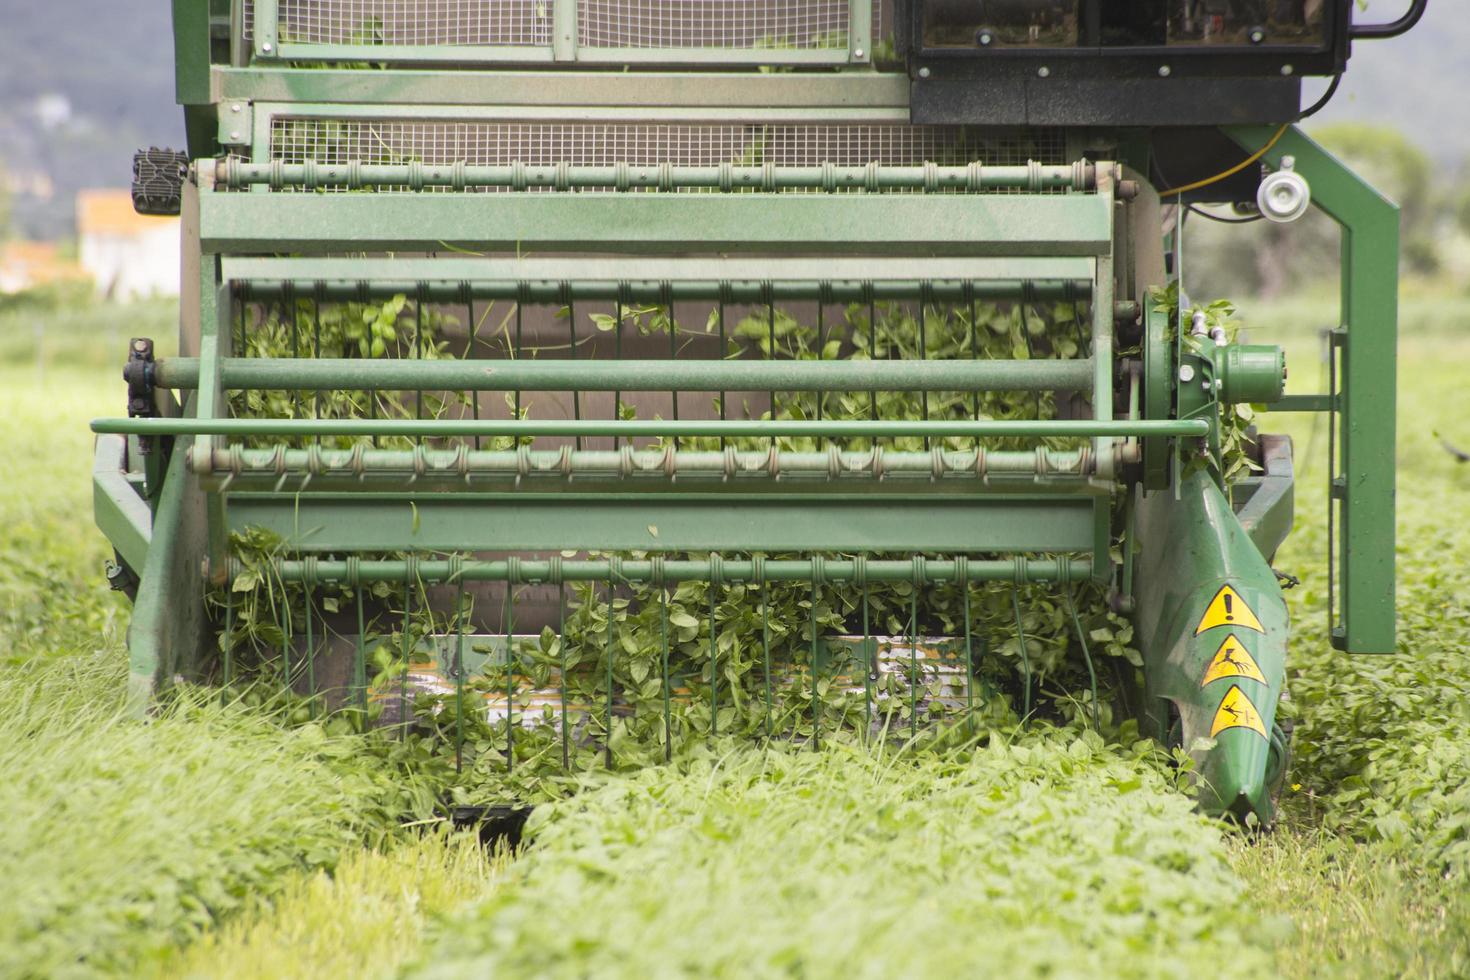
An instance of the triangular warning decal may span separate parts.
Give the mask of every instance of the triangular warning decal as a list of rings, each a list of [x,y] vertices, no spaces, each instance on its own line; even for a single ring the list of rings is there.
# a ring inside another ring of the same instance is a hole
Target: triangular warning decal
[[[1264,684],[1268,683],[1257,662],[1234,633],[1228,635],[1212,659],[1201,682],[1201,687],[1223,678],[1247,678]]]
[[[1265,632],[1255,614],[1232,587],[1228,584],[1221,587],[1208,606],[1196,630],[1196,636],[1211,628],[1227,626],[1264,633]]]
[[[1213,739],[1223,731],[1235,728],[1243,728],[1251,730],[1265,738],[1267,734],[1260,716],[1254,705],[1242,692],[1238,686],[1232,686],[1223,700],[1215,716],[1210,735]]]

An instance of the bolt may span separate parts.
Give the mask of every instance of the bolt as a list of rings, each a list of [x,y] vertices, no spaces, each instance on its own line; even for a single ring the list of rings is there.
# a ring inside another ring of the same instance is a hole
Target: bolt
[[[1048,66],[1041,66],[1038,70],[1038,76],[1042,78],[1046,78],[1050,76],[1050,70]]]
[[[853,57],[858,59],[862,59],[865,55],[864,49],[858,48],[853,50]]]
[[[241,138],[241,134],[239,130],[235,130],[230,132],[230,137],[232,141],[239,141]]]
[[[262,51],[265,53],[270,53],[273,49],[273,45],[267,41],[266,43],[262,44]]]
[[[1186,383],[1191,382],[1195,376],[1194,368],[1190,365],[1186,364],[1179,367],[1179,381]]]
[[[1262,29],[1258,27],[1250,30],[1248,37],[1252,44],[1260,44],[1264,42],[1266,38],[1266,32]]]
[[[145,352],[147,349],[147,341],[143,339],[136,339],[133,344],[133,348],[136,352],[141,353]]]
[[[1158,70],[1158,76],[1166,78],[1172,74],[1172,68],[1166,64],[1160,66]]]
[[[1290,64],[1284,64],[1280,71],[1283,76],[1292,76],[1294,73],[1294,67]]]
[[[231,105],[231,111],[234,113],[239,113],[243,110],[239,103],[235,103]]]
[[[919,77],[926,79],[930,77],[932,71],[927,67],[921,67],[918,72]]]
[[[988,31],[983,31],[977,36],[978,43],[982,46],[989,46],[993,43],[994,39],[993,35]]]

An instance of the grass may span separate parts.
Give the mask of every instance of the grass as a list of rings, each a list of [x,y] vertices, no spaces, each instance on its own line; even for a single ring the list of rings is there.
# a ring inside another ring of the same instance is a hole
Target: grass
[[[489,859],[475,837],[432,834],[390,849],[366,849],[351,853],[334,869],[294,875],[272,899],[256,901],[247,914],[232,919],[191,946],[178,950],[155,965],[155,976],[213,978],[310,978],[337,976],[368,979],[395,976],[399,965],[417,952],[429,922],[467,903],[487,897],[505,863],[503,858]]]
[[[1470,449],[1470,396],[1461,379],[1470,345],[1451,330],[1466,301],[1410,298],[1401,375],[1400,546],[1402,654],[1386,658],[1345,658],[1325,646],[1324,432],[1304,419],[1268,420],[1299,440],[1298,528],[1280,558],[1304,583],[1288,595],[1294,615],[1291,688],[1299,754],[1281,827],[1268,838],[1237,838],[1195,818],[1150,764],[1082,742],[994,749],[971,763],[882,764],[836,749],[819,757],[747,754],[602,787],[566,805],[528,854],[503,871],[463,845],[431,835],[365,849],[396,803],[383,795],[390,772],[364,772],[349,745],[280,727],[239,707],[187,703],[143,725],[119,715],[125,605],[105,591],[99,568],[108,551],[91,526],[87,418],[122,408],[116,351],[130,334],[171,335],[168,308],[0,312],[0,335],[28,353],[0,371],[0,444],[14,476],[0,495],[0,760],[5,766],[0,833],[0,975],[147,973],[172,976],[393,975],[411,960],[421,974],[692,971],[937,972],[977,966],[997,973],[1174,974],[1212,962],[1294,976],[1463,976],[1470,972],[1470,797],[1470,608],[1464,596],[1470,537],[1461,532],[1470,473],[1439,446],[1439,436]],[[1289,336],[1294,381],[1312,375],[1323,308],[1311,299],[1258,313],[1258,337]]]

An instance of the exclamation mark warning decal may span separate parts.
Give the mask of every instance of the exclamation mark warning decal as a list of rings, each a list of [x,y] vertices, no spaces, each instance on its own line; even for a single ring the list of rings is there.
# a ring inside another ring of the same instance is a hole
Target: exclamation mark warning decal
[[[1265,633],[1262,625],[1252,610],[1229,584],[1221,587],[1206,609],[1196,630],[1195,636],[1215,627],[1225,626]]]

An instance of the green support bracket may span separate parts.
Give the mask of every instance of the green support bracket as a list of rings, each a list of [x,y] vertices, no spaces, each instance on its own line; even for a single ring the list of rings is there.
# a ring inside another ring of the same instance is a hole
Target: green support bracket
[[[1263,157],[1270,166],[1280,168],[1284,157],[1294,157],[1296,171],[1310,183],[1314,204],[1342,228],[1341,285],[1341,389],[1336,420],[1341,448],[1340,468],[1328,476],[1336,490],[1328,505],[1339,507],[1341,538],[1336,557],[1341,594],[1330,614],[1332,645],[1349,653],[1381,654],[1395,651],[1395,487],[1397,318],[1400,229],[1398,207],[1294,126]],[[1271,127],[1236,127],[1225,130],[1243,148],[1254,153],[1276,134]]]

